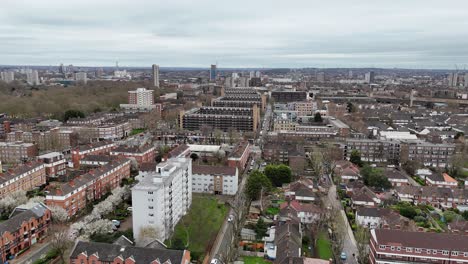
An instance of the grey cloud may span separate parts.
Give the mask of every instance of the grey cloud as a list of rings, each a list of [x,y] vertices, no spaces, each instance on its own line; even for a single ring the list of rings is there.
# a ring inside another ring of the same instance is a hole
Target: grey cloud
[[[254,67],[334,67],[361,66],[451,68],[456,63],[466,63],[468,51],[468,18],[465,13],[468,8],[468,2],[461,0],[438,1],[434,0],[393,0],[327,1],[293,0],[289,1],[243,0],[232,2],[208,0],[149,1],[139,0],[89,0],[63,1],[59,0],[25,1],[2,0],[6,3],[0,6],[0,50],[0,62],[6,64],[57,64],[61,62],[85,65],[98,65],[113,64],[118,58],[122,65],[135,66],[145,66],[155,63],[170,66],[206,66],[216,61],[223,67],[247,66]]]

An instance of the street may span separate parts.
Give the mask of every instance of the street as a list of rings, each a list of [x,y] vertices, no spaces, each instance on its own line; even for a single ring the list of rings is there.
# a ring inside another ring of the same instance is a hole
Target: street
[[[343,252],[345,252],[347,256],[347,260],[343,261],[343,263],[357,264],[356,258],[352,258],[354,253],[357,257],[358,251],[354,235],[346,217],[345,213],[343,209],[340,201],[337,197],[336,190],[336,185],[332,184],[330,187],[327,198],[324,202],[326,207],[330,207],[333,210],[340,210],[340,218],[342,222],[346,229],[346,231],[344,235],[344,239]]]
[[[34,261],[39,259],[43,255],[47,254],[48,252],[51,248],[51,244],[48,242],[45,243],[41,245],[35,244],[39,246],[39,247],[31,250],[34,252],[28,252],[27,255],[21,257],[17,259],[10,261],[10,263],[15,264],[26,264],[33,263]]]

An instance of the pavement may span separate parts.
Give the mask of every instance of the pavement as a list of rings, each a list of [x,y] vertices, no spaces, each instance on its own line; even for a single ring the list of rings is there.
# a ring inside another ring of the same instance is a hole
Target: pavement
[[[16,264],[26,264],[33,263],[33,262],[49,252],[51,248],[51,244],[50,243],[46,241],[47,242],[38,243],[32,246],[31,247],[28,251],[23,254],[16,259],[11,260],[9,263]]]
[[[339,210],[340,212],[341,220],[344,224],[346,228],[346,231],[344,235],[344,243],[342,251],[346,253],[347,257],[347,260],[341,262],[351,264],[357,264],[356,258],[352,258],[354,253],[357,257],[358,252],[357,245],[354,235],[347,219],[341,203],[339,199],[337,199],[336,189],[336,185],[332,184],[329,189],[328,195],[325,203],[326,207],[330,206],[334,210]]]

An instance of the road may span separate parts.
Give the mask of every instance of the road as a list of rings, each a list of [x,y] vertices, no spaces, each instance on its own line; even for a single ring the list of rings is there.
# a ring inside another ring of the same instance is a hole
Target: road
[[[34,250],[33,248],[34,252],[28,252],[28,254],[27,256],[23,256],[18,259],[13,259],[15,260],[10,261],[10,263],[15,264],[26,264],[33,263],[34,261],[39,259],[43,255],[47,254],[48,252],[51,248],[51,244],[48,242],[46,242],[46,243],[35,249]]]
[[[227,220],[226,218],[218,234],[209,256],[213,256],[218,259],[225,259],[225,254],[234,248],[232,244],[234,241],[233,227],[232,223]],[[244,193],[245,186],[248,178],[248,173],[245,169],[236,197]],[[229,212],[229,216],[235,215],[234,210],[231,208]],[[239,219],[243,219],[243,214]]]
[[[268,105],[265,113],[264,120],[263,120],[261,133],[258,140],[259,145],[263,151],[263,146],[265,139],[266,135],[268,132],[270,126],[270,122],[272,115],[272,110],[271,105]]]
[[[357,257],[358,251],[354,235],[347,219],[341,203],[339,199],[337,199],[336,189],[336,185],[332,184],[329,190],[327,198],[324,202],[327,208],[331,208],[333,210],[340,210],[340,217],[342,222],[346,228],[346,231],[344,235],[344,239],[343,252],[345,252],[347,256],[347,260],[342,262],[344,263],[353,264],[357,264],[357,260],[352,257],[354,253]]]

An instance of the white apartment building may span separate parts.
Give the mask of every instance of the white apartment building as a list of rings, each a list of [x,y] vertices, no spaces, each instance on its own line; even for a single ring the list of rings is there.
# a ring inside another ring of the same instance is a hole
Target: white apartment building
[[[1,78],[4,82],[9,83],[13,81],[14,81],[15,77],[14,76],[14,72],[12,71],[4,71],[6,72],[1,72],[0,75],[1,73]]]
[[[154,96],[153,94],[154,90],[148,90],[145,88],[138,88],[133,91],[128,91],[128,104],[121,104],[120,107],[130,112],[150,111],[154,109],[161,111],[161,104],[154,104]]]
[[[192,169],[193,176],[192,177],[192,191],[195,193],[205,193],[225,195],[236,195],[238,188],[238,170],[236,167],[220,166],[194,165],[193,164]]]
[[[138,177],[139,183],[132,188],[133,214],[133,233],[136,241],[141,241],[140,232],[144,227],[154,227],[158,233],[158,239],[163,241],[169,238],[179,220],[188,212],[192,199],[192,162],[190,158],[172,158],[164,162],[157,165],[153,171],[141,171]]]
[[[85,85],[87,82],[87,73],[85,72],[78,72],[76,73],[75,74],[75,80],[78,81],[83,82]]]
[[[40,84],[40,82],[38,72],[37,70],[32,70],[31,72],[27,72],[26,74],[27,78],[27,83],[31,85],[36,85]]]

